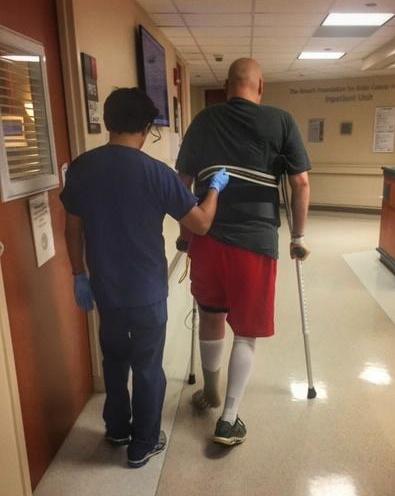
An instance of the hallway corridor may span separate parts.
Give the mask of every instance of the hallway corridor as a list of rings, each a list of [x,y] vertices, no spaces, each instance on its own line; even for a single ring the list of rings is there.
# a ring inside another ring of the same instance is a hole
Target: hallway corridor
[[[184,329],[183,322],[190,303],[187,284],[178,285],[177,280],[183,269],[183,261],[177,266],[170,282],[169,323],[165,363],[169,382],[163,425],[169,436],[169,446],[165,455],[153,459],[144,469],[134,471],[125,469],[125,451],[108,448],[102,439],[101,410],[102,398],[99,394],[91,400],[65,444],[35,492],[35,496],[100,496],[104,495],[131,496],[226,496],[393,496],[395,492],[395,426],[393,419],[395,404],[395,335],[394,306],[395,282],[385,267],[381,265],[374,250],[378,242],[379,217],[369,215],[311,212],[307,237],[313,253],[304,268],[311,332],[312,359],[318,399],[306,401],[304,358],[294,268],[287,255],[288,237],[283,224],[281,231],[281,259],[277,295],[277,336],[273,339],[259,341],[252,380],[240,412],[249,429],[246,444],[229,450],[213,445],[210,440],[219,411],[198,415],[191,409],[190,398],[194,388],[182,382],[188,368],[190,332]]]

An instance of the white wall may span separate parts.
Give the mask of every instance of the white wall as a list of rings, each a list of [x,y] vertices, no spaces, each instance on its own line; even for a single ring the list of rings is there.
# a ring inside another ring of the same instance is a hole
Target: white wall
[[[395,79],[391,77],[366,78],[279,83],[270,83],[265,86],[264,103],[280,107],[290,112],[296,120],[300,129],[313,166],[311,173],[312,194],[311,199],[313,204],[358,207],[377,208],[381,206],[382,182],[381,166],[395,164],[395,153],[373,153],[374,122],[376,107],[385,106],[395,106]],[[315,118],[325,119],[324,141],[320,143],[308,143],[308,120]],[[347,121],[353,123],[352,135],[340,135],[340,123]]]
[[[130,87],[138,85],[135,35],[138,25],[142,24],[165,48],[167,73],[170,123],[170,127],[160,127],[162,138],[158,143],[153,143],[153,138],[149,136],[143,150],[155,158],[163,161],[169,165],[174,165],[174,159],[175,155],[172,151],[172,141],[174,133],[173,96],[177,96],[177,89],[173,81],[173,70],[179,57],[174,47],[154,25],[143,9],[133,0],[73,0],[75,26],[78,52],[84,52],[96,58],[98,78],[98,89],[100,101],[101,115],[105,99],[115,87]],[[178,225],[173,219],[166,218],[164,228],[167,255],[169,264],[176,254],[175,241],[178,234]],[[102,132],[98,134],[87,134],[86,117],[84,110],[83,116],[84,122],[85,148],[89,149],[105,144],[109,138],[102,119]],[[186,67],[183,84],[186,90],[184,106],[186,118],[190,119],[189,75],[189,71]],[[82,77],[80,77],[80,90],[83,95]]]

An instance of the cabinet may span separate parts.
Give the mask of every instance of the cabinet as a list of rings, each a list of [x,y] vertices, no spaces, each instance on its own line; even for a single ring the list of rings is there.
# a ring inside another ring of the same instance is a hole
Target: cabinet
[[[383,167],[384,176],[383,195],[380,232],[379,246],[377,249],[380,254],[380,260],[395,273],[395,166],[393,167]]]

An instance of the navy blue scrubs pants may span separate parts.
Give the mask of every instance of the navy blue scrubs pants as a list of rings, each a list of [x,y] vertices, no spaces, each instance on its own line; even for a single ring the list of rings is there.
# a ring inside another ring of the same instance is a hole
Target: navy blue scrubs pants
[[[160,431],[162,409],[166,386],[166,380],[162,365],[163,351],[165,342],[167,315],[167,301],[163,300],[155,304],[141,307],[125,308],[99,309],[101,322],[100,327],[100,339],[103,356],[103,364],[106,392],[106,397],[103,414],[107,431],[111,436],[122,438],[131,434],[133,443],[149,450],[157,443]],[[128,387],[129,370],[132,369],[132,398],[130,398]]]

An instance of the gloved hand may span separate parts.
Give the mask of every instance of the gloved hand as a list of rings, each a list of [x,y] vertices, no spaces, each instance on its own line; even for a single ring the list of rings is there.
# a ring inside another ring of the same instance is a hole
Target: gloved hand
[[[229,181],[229,174],[227,173],[225,168],[223,168],[215,174],[212,178],[209,187],[210,188],[216,189],[219,193],[226,187]]]
[[[85,273],[81,273],[74,276],[74,293],[76,302],[79,307],[85,311],[89,311],[93,310],[94,306],[94,299],[89,280]]]
[[[178,251],[183,252],[187,252],[189,243],[188,241],[184,239],[179,236],[176,241],[176,247]]]
[[[310,253],[310,251],[307,247],[304,241],[304,236],[300,236],[298,237],[293,237],[291,238],[290,249],[290,255],[292,259],[296,259],[302,261],[303,261],[307,258]]]

